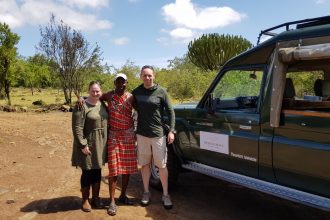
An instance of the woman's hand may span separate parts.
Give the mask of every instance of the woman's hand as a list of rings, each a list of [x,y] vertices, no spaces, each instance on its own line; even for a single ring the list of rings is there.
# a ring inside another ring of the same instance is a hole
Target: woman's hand
[[[82,149],[81,150],[83,153],[84,154],[87,156],[87,155],[91,154],[91,151],[90,151],[88,146],[86,146]]]
[[[168,144],[172,144],[174,140],[175,136],[173,132],[170,131],[167,136],[167,142]]]

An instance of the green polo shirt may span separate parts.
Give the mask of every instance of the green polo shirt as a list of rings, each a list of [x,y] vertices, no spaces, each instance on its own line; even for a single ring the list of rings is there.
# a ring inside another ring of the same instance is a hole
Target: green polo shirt
[[[136,109],[138,113],[137,128],[137,134],[147,137],[160,137],[164,135],[164,133],[162,125],[164,120],[164,116],[167,116],[170,124],[170,131],[173,131],[175,126],[175,114],[168,95],[165,89],[164,89],[157,84],[147,90],[142,84],[132,91],[135,101]]]

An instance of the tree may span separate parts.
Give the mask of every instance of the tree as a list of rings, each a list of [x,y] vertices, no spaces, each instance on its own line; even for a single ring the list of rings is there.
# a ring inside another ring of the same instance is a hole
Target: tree
[[[214,78],[216,72],[207,72],[201,69],[192,63],[186,55],[180,58],[176,57],[172,60],[168,60],[169,64],[167,69],[163,69],[158,71],[156,77],[156,81],[161,85],[166,88],[170,95],[176,100],[181,101],[179,102],[189,101],[189,102],[200,99],[200,98],[208,87],[210,83]]]
[[[32,95],[33,95],[34,90],[32,89],[35,88],[48,87],[52,85],[54,80],[51,74],[50,65],[48,61],[43,55],[39,54],[35,54],[35,55],[28,58],[27,61],[27,69],[25,75],[25,77],[27,80],[26,86],[30,87]]]
[[[8,105],[11,105],[10,93],[11,79],[12,75],[11,74],[11,68],[12,64],[15,60],[17,55],[17,49],[15,46],[19,41],[20,37],[16,34],[12,32],[11,31],[9,27],[6,23],[1,23],[0,21],[0,94],[3,88],[4,90],[4,94],[8,101]]]
[[[53,65],[52,66],[53,70],[57,73],[64,93],[65,99],[67,104],[71,104],[72,98],[72,92],[78,96],[80,95],[84,85],[86,77],[89,73],[88,69],[98,68],[100,65],[100,58],[101,54],[99,46],[97,44],[93,48],[78,30],[73,29],[62,21],[58,22],[55,21],[55,16],[52,14],[49,24],[43,28],[40,27],[41,39],[36,48],[48,58],[52,61]]]
[[[240,36],[226,35],[220,35],[216,33],[211,34],[205,34],[201,37],[190,42],[188,46],[188,56],[192,63],[204,70],[209,71],[219,70],[219,69],[225,62],[231,58],[252,47],[252,45],[249,41],[244,38]]]

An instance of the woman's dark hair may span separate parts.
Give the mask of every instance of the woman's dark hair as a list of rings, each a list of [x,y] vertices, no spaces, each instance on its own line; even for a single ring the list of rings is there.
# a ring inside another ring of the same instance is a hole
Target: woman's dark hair
[[[92,81],[89,83],[88,90],[92,87],[90,86],[94,86],[92,85],[96,84],[100,87],[101,87],[100,83],[97,81]]]

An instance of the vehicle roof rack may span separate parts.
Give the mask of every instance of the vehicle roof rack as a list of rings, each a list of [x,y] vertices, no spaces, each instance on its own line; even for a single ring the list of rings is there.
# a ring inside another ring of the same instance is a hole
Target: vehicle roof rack
[[[264,35],[269,36],[273,36],[271,37],[278,35],[275,33],[270,31],[273,31],[277,29],[285,27],[286,31],[290,30],[290,26],[295,25],[296,25],[296,29],[300,29],[301,28],[315,26],[323,24],[329,24],[330,22],[330,16],[322,16],[324,17],[319,17],[301,20],[294,21],[281,24],[268,29],[264,30],[261,31],[258,37],[257,44],[257,46],[260,42],[261,37]]]

